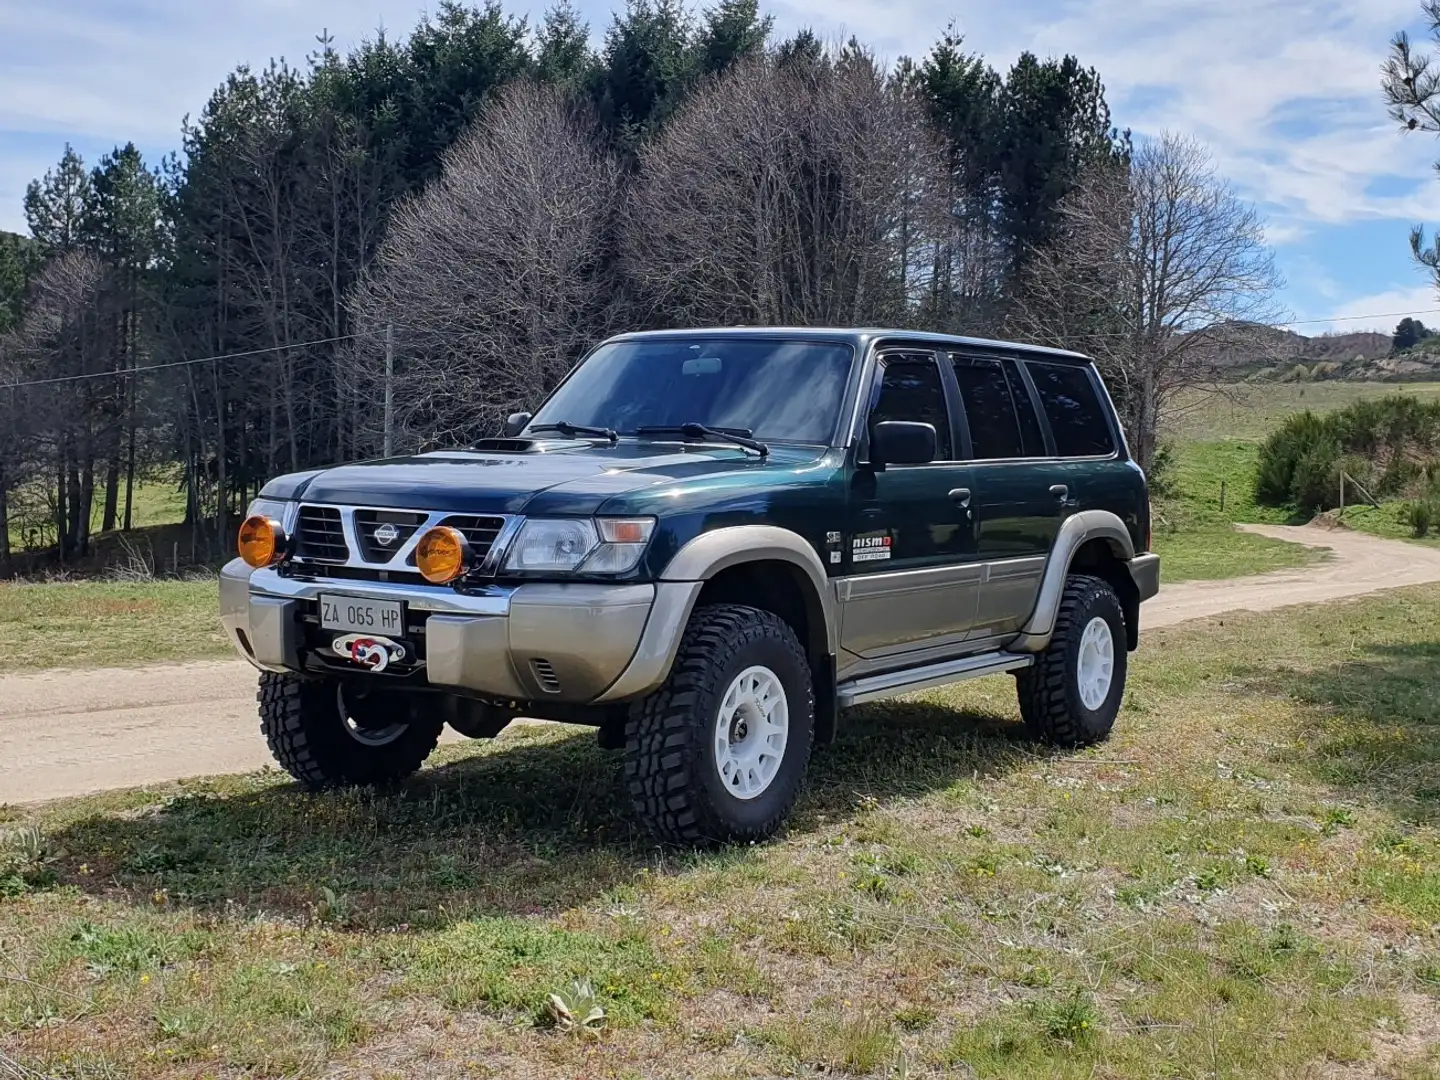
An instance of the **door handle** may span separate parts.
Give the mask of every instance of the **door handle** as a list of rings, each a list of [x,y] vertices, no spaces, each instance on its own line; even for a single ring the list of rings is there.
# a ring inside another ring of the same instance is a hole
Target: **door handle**
[[[1050,485],[1049,491],[1052,495],[1063,501],[1068,498],[1069,490],[1067,485],[1061,484]]]
[[[949,497],[960,506],[968,509],[971,501],[972,494],[970,488],[956,488],[949,491]]]

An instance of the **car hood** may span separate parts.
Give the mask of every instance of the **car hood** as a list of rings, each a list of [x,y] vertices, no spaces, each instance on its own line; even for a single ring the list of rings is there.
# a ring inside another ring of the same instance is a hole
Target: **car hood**
[[[310,503],[433,510],[438,512],[592,514],[609,499],[650,488],[727,473],[788,471],[823,456],[823,449],[811,447],[773,447],[767,460],[738,447],[624,440],[613,446],[583,442],[553,443],[516,451],[446,451],[356,463],[308,474],[296,484],[275,483],[275,490]]]

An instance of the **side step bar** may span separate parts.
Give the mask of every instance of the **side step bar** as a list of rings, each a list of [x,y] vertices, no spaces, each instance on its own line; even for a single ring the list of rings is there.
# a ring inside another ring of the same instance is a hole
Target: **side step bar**
[[[837,689],[838,705],[843,708],[897,695],[980,677],[1030,667],[1034,662],[1033,655],[1001,652],[977,655],[853,680],[841,684]]]

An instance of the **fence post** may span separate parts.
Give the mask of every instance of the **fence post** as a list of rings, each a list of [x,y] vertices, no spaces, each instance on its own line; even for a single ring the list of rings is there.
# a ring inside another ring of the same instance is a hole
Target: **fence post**
[[[1343,470],[1340,473],[1340,485],[1339,508],[1338,518],[1343,519],[1345,507],[1345,485],[1346,475]]]
[[[1222,478],[1220,488],[1220,511],[1223,516],[1226,507],[1227,487],[1227,481]]]

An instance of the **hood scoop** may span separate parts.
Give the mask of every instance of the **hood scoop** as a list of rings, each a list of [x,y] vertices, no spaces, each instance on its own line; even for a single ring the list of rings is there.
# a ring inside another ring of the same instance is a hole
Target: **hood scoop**
[[[593,449],[594,445],[592,441],[573,439],[555,439],[524,437],[497,437],[481,439],[472,446],[472,450],[482,452],[498,452],[512,454],[541,453],[575,449]]]

